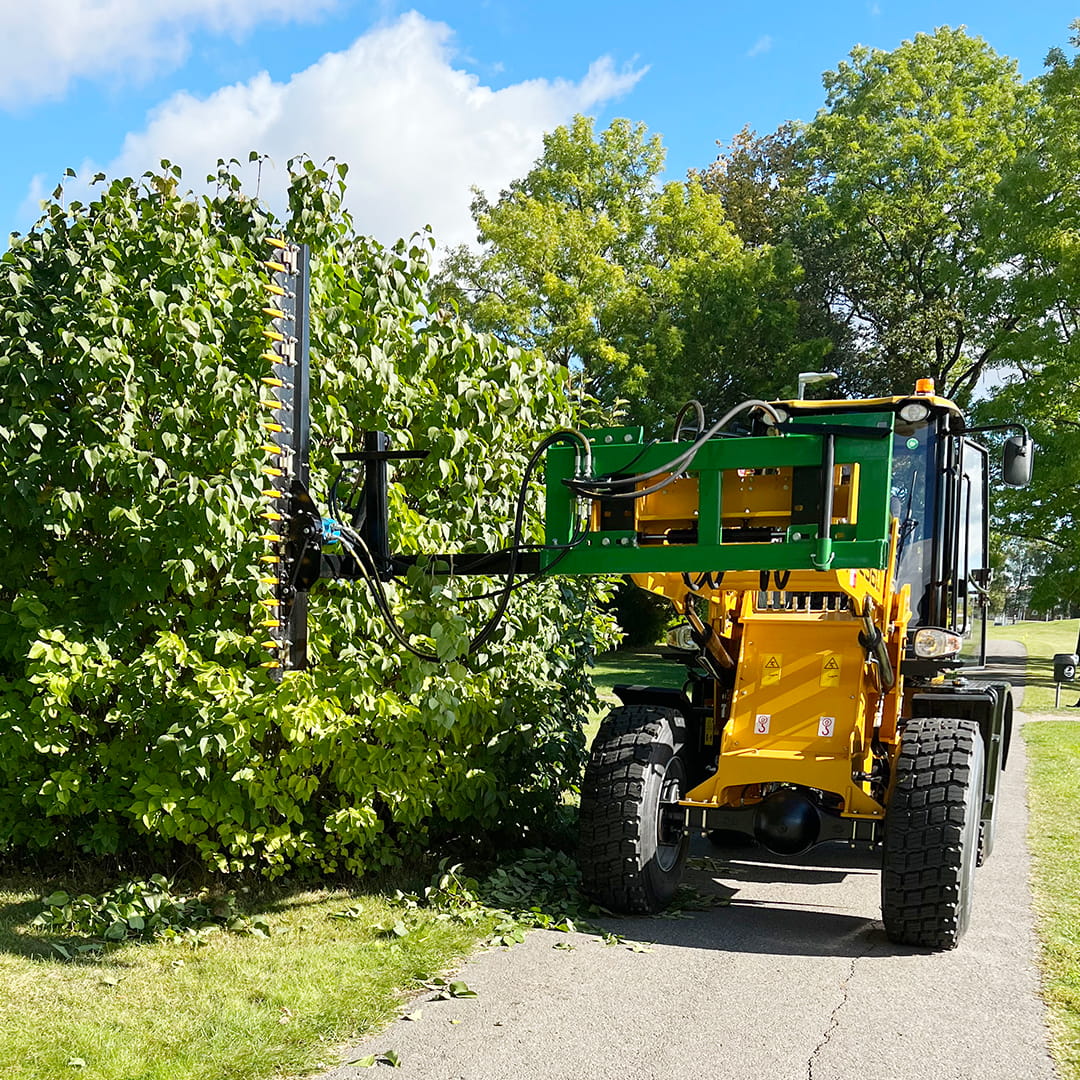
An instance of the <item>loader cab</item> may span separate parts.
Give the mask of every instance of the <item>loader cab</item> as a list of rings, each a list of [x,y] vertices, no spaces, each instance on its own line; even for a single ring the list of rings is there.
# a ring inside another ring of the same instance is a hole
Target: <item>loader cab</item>
[[[894,437],[891,510],[899,522],[896,572],[898,585],[910,585],[912,611],[904,669],[906,674],[932,676],[947,668],[984,664],[989,574],[988,539],[988,451],[964,435],[962,422],[953,409],[930,406],[930,415],[921,421],[906,422],[898,415]]]
[[[783,402],[795,417],[826,413],[841,423],[859,424],[859,415],[888,408],[894,410],[890,512],[899,525],[895,572],[898,588],[908,584],[912,614],[903,666],[905,675],[930,678],[949,668],[984,665],[989,572],[988,531],[988,451],[966,435],[965,419],[953,402],[935,396],[920,380],[920,390],[910,397],[859,401]]]

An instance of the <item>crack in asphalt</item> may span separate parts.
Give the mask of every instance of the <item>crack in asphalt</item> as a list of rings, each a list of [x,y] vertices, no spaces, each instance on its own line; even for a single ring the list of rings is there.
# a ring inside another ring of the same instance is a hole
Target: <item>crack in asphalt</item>
[[[849,1000],[849,985],[854,976],[858,962],[870,956],[875,950],[875,946],[871,945],[865,952],[852,958],[848,972],[839,985],[843,996],[830,1015],[829,1022],[820,1041],[809,1057],[807,1064],[807,1080],[814,1080],[814,1070],[815,1062],[828,1044],[839,1025],[839,1014]]]

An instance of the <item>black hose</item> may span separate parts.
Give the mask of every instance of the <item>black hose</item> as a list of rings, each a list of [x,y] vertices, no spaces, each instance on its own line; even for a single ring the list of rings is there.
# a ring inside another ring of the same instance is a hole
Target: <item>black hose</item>
[[[695,439],[684,452],[663,465],[648,471],[631,476],[606,481],[599,487],[593,482],[570,479],[563,480],[565,484],[576,493],[584,497],[596,499],[639,499],[662,489],[670,484],[691,462],[699,449],[741,412],[756,407],[766,410],[779,425],[780,419],[769,404],[757,399],[751,399],[733,408]],[[664,473],[669,474],[657,483],[640,489],[638,485]]]

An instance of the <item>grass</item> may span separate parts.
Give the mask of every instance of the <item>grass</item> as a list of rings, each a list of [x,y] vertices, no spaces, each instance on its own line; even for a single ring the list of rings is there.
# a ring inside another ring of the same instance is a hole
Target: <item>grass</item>
[[[584,728],[587,745],[590,745],[608,708],[619,705],[619,701],[613,691],[615,684],[638,684],[681,688],[686,680],[686,668],[682,664],[662,659],[654,648],[624,649],[605,654],[597,659],[590,673],[605,707],[591,718]]]
[[[1021,729],[1029,751],[1028,796],[1030,812],[1029,842],[1033,858],[1033,890],[1042,957],[1043,993],[1049,1012],[1054,1055],[1062,1080],[1080,1080],[1080,827],[1080,722],[1047,720],[1027,724]],[[1023,706],[1025,712],[1056,715],[1080,721],[1080,715],[1072,707],[1080,694],[1080,683],[1066,684],[1062,691],[1062,708],[1054,709],[1053,654],[1074,651],[1080,619],[1025,623],[991,628],[991,638],[1019,640],[1027,648],[1026,685]]]
[[[1030,841],[1034,862],[1033,879],[1039,936],[1042,943],[1044,997],[1049,1008],[1055,1056],[1063,1080],[1080,1080],[1080,868],[1080,723],[1048,721],[1026,724],[1023,730],[1030,757],[1029,775]]]
[[[1029,712],[1054,712],[1055,690],[1052,659],[1055,653],[1071,653],[1075,650],[1080,619],[1046,622],[1028,621],[1006,626],[996,626],[988,628],[988,638],[1020,641],[1026,648],[1028,653],[1023,708]],[[1062,686],[1060,716],[1077,716],[1072,707],[1080,697],[1080,681]]]
[[[28,925],[40,909],[39,897],[54,887],[30,876],[0,878],[0,1075],[7,1080],[47,1080],[76,1075],[85,1080],[258,1080],[338,1064],[336,1045],[390,1021],[406,992],[450,967],[491,931],[486,922],[471,926],[442,919],[428,909],[403,911],[380,893],[328,888],[309,891],[268,891],[246,907],[269,917],[270,938],[220,933],[198,948],[184,940],[116,947],[99,959],[65,962],[50,954],[50,935]],[[409,930],[403,938],[378,930],[403,918]],[[330,918],[347,908],[354,917]]]

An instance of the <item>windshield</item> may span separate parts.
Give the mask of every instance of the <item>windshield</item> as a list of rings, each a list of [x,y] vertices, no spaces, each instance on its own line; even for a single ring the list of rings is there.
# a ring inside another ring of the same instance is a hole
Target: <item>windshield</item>
[[[916,428],[906,425],[898,428],[894,437],[891,500],[891,513],[899,519],[897,583],[911,585],[912,627],[927,621],[928,585],[933,575],[933,541],[937,494],[936,471],[937,441],[935,429],[929,424]]]

